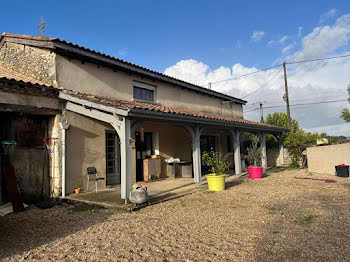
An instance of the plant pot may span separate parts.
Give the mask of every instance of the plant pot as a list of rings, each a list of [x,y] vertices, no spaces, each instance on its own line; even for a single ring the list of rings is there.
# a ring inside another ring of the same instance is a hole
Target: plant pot
[[[81,188],[75,188],[75,192],[77,195],[80,194]]]
[[[249,178],[252,179],[261,179],[262,177],[263,169],[264,168],[260,166],[254,167],[256,166],[250,166],[248,167],[249,173]]]
[[[225,175],[221,175],[209,174],[207,175],[207,179],[208,187],[209,191],[224,191],[225,189]]]

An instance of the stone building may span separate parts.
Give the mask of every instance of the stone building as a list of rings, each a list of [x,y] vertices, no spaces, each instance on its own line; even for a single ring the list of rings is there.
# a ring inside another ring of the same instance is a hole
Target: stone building
[[[34,161],[38,167],[29,176],[18,169],[18,174],[29,179],[20,187],[27,190],[35,181],[40,182],[40,177],[50,177],[48,193],[63,196],[73,192],[76,187],[87,189],[87,167],[94,166],[104,179],[99,182],[99,188],[103,188],[107,185],[121,184],[121,197],[127,200],[129,188],[134,181],[143,179],[143,160],[156,154],[161,160],[160,177],[168,177],[165,159],[176,158],[192,163],[194,183],[201,182],[202,173],[201,152],[212,149],[231,154],[232,164],[236,173],[241,173],[240,138],[244,132],[255,132],[260,134],[263,151],[262,165],[267,166],[265,139],[267,132],[279,136],[286,129],[243,119],[244,100],[195,85],[81,46],[55,38],[45,38],[4,33],[0,40],[0,75],[2,82],[0,101],[1,117],[9,122],[0,128],[1,140],[18,140],[28,135],[32,144],[19,144],[14,153],[15,157],[21,155],[30,155],[23,165],[31,165]],[[41,142],[45,137],[49,143],[49,157],[39,157],[43,152],[37,152],[37,158],[30,154],[36,148],[45,146]],[[41,161],[47,158],[49,163],[46,167]],[[31,94],[35,90],[35,95]]]

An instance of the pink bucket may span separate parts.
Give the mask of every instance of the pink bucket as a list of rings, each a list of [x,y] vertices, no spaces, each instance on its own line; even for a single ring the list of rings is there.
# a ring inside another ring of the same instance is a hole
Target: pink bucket
[[[264,167],[258,166],[259,167],[250,166],[248,167],[249,173],[249,178],[252,179],[260,179],[262,178],[263,168]]]

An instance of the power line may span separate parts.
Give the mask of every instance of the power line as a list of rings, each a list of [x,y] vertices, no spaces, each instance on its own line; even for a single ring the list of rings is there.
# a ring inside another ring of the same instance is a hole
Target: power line
[[[341,58],[350,57],[350,54],[348,55],[335,56],[331,57],[320,58],[314,59],[304,60],[298,61],[286,62],[286,64],[297,64],[301,63],[312,62],[326,60]]]
[[[313,100],[328,99],[332,99],[337,98],[340,96],[338,95],[333,95],[335,96],[330,96],[315,98],[305,98],[295,99],[291,99],[291,102],[296,102],[308,100]],[[267,104],[280,104],[284,103],[284,101],[280,101],[275,100],[271,101],[261,101],[262,103]],[[258,101],[259,102],[255,102],[249,105],[245,106],[245,109],[250,109],[250,107],[254,107],[254,105],[261,103]]]
[[[279,64],[277,65],[265,68],[249,73],[245,74],[230,78],[222,80],[215,82],[211,82],[211,85],[214,84],[220,83],[232,80],[234,80],[247,76],[251,75],[264,71],[275,68],[283,65],[281,64]],[[208,86],[206,85],[201,85],[204,86]]]
[[[264,71],[278,67],[283,65],[284,64],[279,64],[277,65],[265,68],[249,73],[226,79],[215,82],[211,82],[211,86],[213,84],[221,83],[227,81],[239,79],[239,78],[251,75]],[[313,59],[296,61],[286,62],[286,64],[297,64],[302,63],[319,61],[326,60],[342,58],[350,57],[350,53],[349,55],[345,55],[329,57]],[[203,87],[207,87],[209,85],[202,85]]]
[[[245,98],[255,93],[260,90],[266,86],[279,74],[282,69],[282,66],[279,71],[267,82],[259,88],[249,94],[248,94],[245,96],[241,98]]]
[[[311,103],[295,104],[290,105],[291,107],[298,106],[304,106],[308,105],[319,104],[332,103],[339,102],[348,101],[347,99],[343,99],[341,100],[326,101],[322,101]],[[283,106],[272,106],[268,107],[264,107],[265,109],[278,108],[285,107]],[[250,110],[244,112],[246,113],[258,110],[261,108],[257,108]]]

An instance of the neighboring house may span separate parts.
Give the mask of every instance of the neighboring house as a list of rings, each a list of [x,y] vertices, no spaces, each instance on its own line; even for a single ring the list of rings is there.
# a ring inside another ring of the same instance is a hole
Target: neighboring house
[[[167,177],[165,159],[173,157],[192,162],[194,182],[199,183],[201,179],[201,151],[213,149],[225,153],[231,153],[235,172],[241,174],[240,137],[245,131],[261,133],[263,152],[262,164],[266,167],[266,157],[265,136],[268,132],[279,136],[286,129],[243,119],[243,110],[244,100],[188,83],[101,53],[55,38],[45,38],[4,33],[0,40],[0,77],[5,75],[4,81],[22,81],[25,99],[20,103],[19,94],[12,90],[11,85],[1,90],[0,108],[6,107],[0,115],[13,123],[0,127],[1,140],[17,140],[17,136],[8,131],[23,120],[18,120],[18,110],[24,116],[43,118],[47,124],[41,124],[41,131],[34,134],[40,137],[49,137],[54,142],[50,152],[50,190],[56,194],[65,195],[73,192],[76,187],[86,189],[87,183],[86,167],[95,166],[100,174],[106,178],[99,186],[121,184],[121,197],[126,200],[132,183],[142,178],[142,159],[153,154],[160,155],[162,160],[161,177]],[[41,97],[48,92],[56,93],[55,102],[44,101],[39,105],[29,105],[34,98]],[[38,88],[37,94],[33,95],[27,92]],[[28,106],[36,112],[27,114]]]

